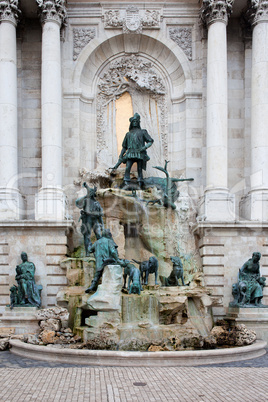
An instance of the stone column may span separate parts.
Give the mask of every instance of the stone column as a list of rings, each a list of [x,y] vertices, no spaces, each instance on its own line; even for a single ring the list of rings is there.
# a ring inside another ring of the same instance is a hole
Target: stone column
[[[17,122],[17,69],[16,46],[16,28],[20,11],[18,8],[18,0],[0,0],[0,220],[17,219],[21,218],[23,214],[23,209],[22,198],[17,187],[18,185],[18,155]]]
[[[228,116],[227,77],[227,47],[226,28],[228,20],[232,10],[233,0],[213,0],[204,0],[201,12],[201,17],[208,30],[207,51],[207,153],[206,186],[203,204],[203,213],[207,220],[217,221],[228,220],[234,220],[234,197],[229,194],[228,187]]]
[[[251,1],[251,7],[248,11],[250,20],[253,28],[252,39],[252,75],[251,114],[251,166],[250,189],[249,193],[241,203],[244,217],[251,220],[264,221],[268,221],[268,93],[267,89],[268,77],[268,0],[260,0],[259,2]]]
[[[62,187],[62,172],[63,168],[62,153],[62,98],[61,65],[60,29],[66,18],[66,10],[64,4],[64,0],[37,0],[38,5],[41,17],[42,27],[42,59],[41,108],[42,152],[42,187],[36,197],[36,219],[55,220],[63,220],[65,215],[65,196]]]

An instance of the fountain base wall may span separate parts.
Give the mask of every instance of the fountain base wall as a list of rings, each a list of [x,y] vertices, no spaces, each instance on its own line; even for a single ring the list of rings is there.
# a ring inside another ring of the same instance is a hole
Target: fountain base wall
[[[265,354],[267,343],[263,341],[256,341],[254,344],[247,346],[223,349],[188,351],[164,352],[137,352],[89,350],[58,349],[47,346],[37,346],[28,344],[15,340],[10,340],[12,354],[37,360],[61,363],[99,366],[146,367],[168,367],[191,366],[195,366],[207,364],[215,364],[246,360],[256,358]]]

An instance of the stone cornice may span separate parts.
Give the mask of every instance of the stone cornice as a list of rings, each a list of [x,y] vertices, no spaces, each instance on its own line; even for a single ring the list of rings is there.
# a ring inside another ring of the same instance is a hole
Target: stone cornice
[[[248,0],[248,10],[246,15],[248,20],[251,24],[253,26],[259,23],[260,22],[267,21],[268,23],[268,0]]]
[[[203,5],[200,11],[200,16],[202,21],[205,26],[208,26],[213,23],[217,21],[221,21],[227,24],[230,16],[232,12],[232,8],[234,0],[203,0]]]
[[[203,236],[204,233],[209,234],[222,232],[223,234],[230,233],[228,234],[236,233],[238,234],[244,232],[249,232],[253,234],[251,235],[256,235],[256,233],[261,233],[266,236],[268,229],[268,222],[252,221],[247,220],[241,221],[225,222],[221,221],[215,222],[217,221],[208,221],[198,221],[192,228],[193,233]]]
[[[67,13],[65,5],[65,0],[36,0],[38,5],[41,22],[42,24],[48,21],[52,21],[57,22],[61,27],[61,25],[65,25],[67,17]]]
[[[13,23],[16,26],[18,22],[21,12],[18,6],[19,1],[17,0],[0,0],[0,22],[4,21],[8,21]]]
[[[26,229],[24,230],[30,229],[35,230],[39,229],[39,228],[43,230],[44,229],[50,230],[55,229],[69,229],[73,227],[74,227],[74,221],[72,220],[55,221],[41,220],[40,221],[34,220],[5,220],[7,221],[0,220],[0,226],[1,230],[8,228],[8,230],[21,230]]]

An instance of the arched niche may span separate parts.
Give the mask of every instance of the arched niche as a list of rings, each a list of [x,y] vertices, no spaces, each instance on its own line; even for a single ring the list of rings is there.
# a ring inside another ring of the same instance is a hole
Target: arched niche
[[[145,55],[139,54],[131,54],[117,57],[103,68],[98,77],[96,88],[96,109],[97,115],[96,119],[97,141],[97,166],[102,166],[106,167],[113,166],[117,161],[124,135],[128,131],[129,119],[137,111],[141,117],[141,126],[147,129],[154,139],[154,145],[148,152],[151,158],[151,162],[149,165],[149,174],[153,174],[152,166],[163,162],[168,156],[168,145],[167,136],[168,132],[167,121],[168,108],[167,107],[167,84],[161,75],[155,64]]]
[[[116,162],[124,130],[128,131],[129,112],[138,112],[141,116],[141,127],[147,129],[156,142],[149,152],[152,162],[148,165],[162,164],[165,159],[169,158],[169,146],[172,146],[172,139],[175,134],[173,128],[177,126],[176,120],[182,121],[186,117],[184,113],[179,117],[180,110],[173,107],[172,99],[177,98],[183,101],[185,92],[190,90],[192,80],[188,61],[182,50],[173,42],[164,38],[163,41],[146,35],[133,36],[129,35],[117,35],[103,41],[98,40],[90,42],[79,57],[73,79],[74,91],[80,91],[81,97],[80,125],[81,129],[81,165],[91,169],[110,167]],[[126,116],[122,121],[122,109],[126,110]],[[148,170],[148,174],[157,172]],[[125,89],[123,85],[125,80]]]

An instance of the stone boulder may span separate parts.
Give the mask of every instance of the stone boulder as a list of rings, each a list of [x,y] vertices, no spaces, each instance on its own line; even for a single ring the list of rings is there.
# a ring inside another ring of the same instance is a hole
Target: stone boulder
[[[160,318],[160,323],[166,325],[173,323],[179,323],[181,320],[181,314],[185,309],[186,311],[187,296],[182,295],[178,295],[178,290],[175,288],[173,288],[168,291],[168,294],[164,294],[160,296],[160,306],[159,310]]]
[[[90,338],[86,340],[86,347],[87,349],[96,350],[117,350],[118,340],[119,340],[115,333],[113,329],[107,327],[107,326],[104,325],[100,327],[100,331],[96,334],[94,333],[93,332],[91,340]]]
[[[51,309],[45,309],[38,315],[44,319],[39,322],[40,331],[39,335],[33,334],[29,334],[24,341],[36,345],[57,345],[61,346],[69,344],[77,344],[81,341],[81,337],[73,334],[71,328],[67,327],[68,321],[64,318],[68,318],[68,311],[66,314],[66,309],[58,308]],[[50,318],[54,315],[56,317],[60,317],[65,319],[55,318]],[[66,325],[62,325],[63,322]]]
[[[213,338],[214,337],[218,346],[243,346],[252,344],[256,339],[256,334],[254,330],[249,329],[243,324],[239,324],[231,325],[227,322],[222,322],[221,320],[220,325],[216,325],[212,330],[210,334]]]
[[[97,311],[108,311],[121,310],[121,291],[123,284],[123,268],[119,265],[107,265],[104,269],[102,280],[102,284],[98,286],[97,291],[92,295],[88,298],[87,303],[89,309]]]
[[[48,330],[55,331],[55,332],[59,331],[62,326],[61,321],[61,320],[53,318],[50,318],[46,320],[42,320],[39,325],[41,330]]]
[[[152,345],[148,348],[148,352],[154,352],[165,351],[166,349],[165,350],[162,346],[158,345]]]
[[[163,350],[167,351],[180,350],[182,349],[182,344],[181,340],[177,335],[170,337],[163,340],[160,346],[161,346]]]
[[[145,339],[147,338],[141,339],[131,338],[129,339],[121,340],[118,345],[118,349],[124,351],[147,351],[152,343]]]
[[[28,334],[28,336],[27,343],[35,345],[38,345],[39,344],[39,340],[38,335],[34,334]]]
[[[156,342],[152,343],[148,349],[148,351],[152,352],[157,351],[178,351],[185,350],[202,349],[207,347],[208,341],[203,337],[201,335],[189,333],[183,337],[176,336],[172,336],[164,339],[160,342]]]
[[[183,338],[181,343],[182,347],[181,349],[191,349],[189,350],[202,349],[204,346],[204,341],[202,336],[200,335],[198,336],[188,336],[184,338]],[[180,349],[175,349],[178,350]]]
[[[45,309],[41,309],[36,312],[36,318],[40,320],[41,321],[45,321],[49,319],[51,319],[60,320],[61,324],[62,327],[66,327],[68,326],[69,314],[68,310],[65,308],[57,306]]]
[[[3,351],[8,349],[9,345],[9,338],[1,338],[0,341],[0,351]]]
[[[53,344],[55,342],[55,338],[56,334],[55,331],[45,330],[40,333],[39,337],[42,343],[46,345],[49,344]]]
[[[15,330],[14,328],[8,328],[2,327],[4,328],[0,328],[0,351],[3,351],[8,349],[9,347],[9,343],[10,339],[14,339],[24,341],[26,342],[28,338],[28,334],[14,334]]]
[[[1,328],[0,329],[0,338],[6,338],[11,336],[14,335],[15,331],[15,328],[11,327],[3,327]]]

